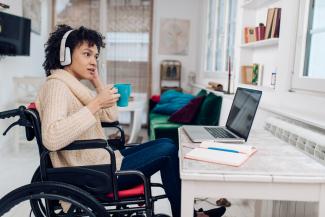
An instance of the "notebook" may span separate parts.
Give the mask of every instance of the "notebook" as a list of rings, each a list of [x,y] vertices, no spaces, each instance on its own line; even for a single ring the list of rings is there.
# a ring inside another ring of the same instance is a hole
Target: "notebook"
[[[255,147],[247,145],[240,144],[236,144],[220,143],[211,141],[207,141],[201,143],[199,147],[192,150],[184,156],[185,158],[190,159],[208,162],[221,164],[233,166],[238,166],[242,165],[245,161],[257,151]]]
[[[182,126],[186,133],[193,142],[201,142],[210,140],[219,142],[223,142],[242,143],[247,141],[248,136],[253,123],[254,119],[258,106],[262,93],[261,91],[238,87],[235,96],[227,119],[226,126],[194,126],[188,125]]]

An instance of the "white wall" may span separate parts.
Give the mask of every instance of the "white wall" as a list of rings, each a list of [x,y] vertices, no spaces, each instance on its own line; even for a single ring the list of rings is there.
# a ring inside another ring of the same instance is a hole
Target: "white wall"
[[[190,72],[198,72],[199,56],[198,51],[200,51],[199,46],[199,40],[201,32],[201,28],[200,23],[202,15],[202,11],[201,8],[202,4],[201,0],[154,0],[153,34],[152,55],[152,93],[155,94],[159,93],[160,89],[159,85],[160,75],[160,61],[167,59],[173,59],[178,60],[182,62],[182,74],[181,72],[182,87],[187,90],[189,90],[187,82],[187,77]],[[160,21],[163,18],[171,18],[186,19],[190,20],[189,50],[188,55],[184,56],[176,55],[162,55],[158,54],[159,45]]]
[[[44,71],[42,68],[42,64],[44,60],[44,44],[47,37],[47,23],[43,23],[48,21],[47,14],[42,21],[42,34],[40,35],[31,32],[30,51],[30,56],[8,56],[0,59],[0,73],[1,77],[0,82],[0,111],[14,108],[15,95],[14,94],[13,77],[18,76],[20,77],[25,76],[45,76]],[[9,119],[4,120],[0,120],[0,150],[10,148],[7,146],[10,146],[9,141],[13,139],[13,131],[9,132],[5,138],[2,134],[7,127],[13,120]],[[22,0],[2,0],[1,2],[9,5],[11,8],[3,11],[4,12],[12,14],[19,16],[22,16]],[[46,0],[42,1],[46,4]]]
[[[298,19],[299,1],[293,0],[281,0],[280,5],[282,8],[280,36],[277,59],[278,70],[277,71],[277,82],[275,91],[265,91],[262,102],[269,110],[279,114],[280,113],[298,120],[302,121],[311,125],[316,126],[325,130],[325,112],[323,108],[325,107],[325,93],[321,94],[314,93],[294,92],[289,92],[291,85],[291,74],[294,70],[295,61],[294,58],[296,45],[297,25],[302,25],[302,23],[297,23]]]
[[[274,114],[287,116],[298,120],[308,124],[323,129],[325,132],[325,93],[290,92],[291,82],[291,73],[294,69],[294,61],[297,26],[302,24],[297,23],[298,17],[298,1],[294,0],[282,0],[276,3],[282,8],[280,39],[276,57],[270,58],[272,54],[268,49],[263,49],[254,53],[254,61],[261,62],[274,63],[277,68],[277,79],[276,90],[268,89],[269,88],[263,89],[263,96],[261,102],[261,107]],[[236,39],[235,52],[237,56],[239,51],[242,38],[241,32],[244,25],[238,25],[236,30],[237,34]],[[210,78],[202,78],[198,76],[200,84],[207,84],[208,81],[213,80]],[[225,83],[226,77],[216,75],[215,81]],[[240,63],[237,62],[235,68],[236,69],[235,73],[238,73],[240,68]],[[265,82],[270,82],[270,77],[265,78]],[[274,70],[271,66],[266,70],[270,71]],[[203,68],[199,70],[201,75],[203,74]],[[203,46],[203,44],[198,44],[198,48]],[[240,14],[238,19],[242,17]],[[236,21],[240,23],[241,20]]]

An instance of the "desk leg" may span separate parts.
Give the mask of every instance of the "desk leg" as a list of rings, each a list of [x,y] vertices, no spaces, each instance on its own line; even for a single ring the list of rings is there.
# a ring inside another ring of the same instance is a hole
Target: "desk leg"
[[[323,184],[321,185],[320,196],[318,206],[319,206],[318,211],[318,216],[320,217],[324,217],[325,215],[325,184]]]
[[[193,216],[194,206],[194,195],[192,191],[193,190],[193,186],[191,186],[191,184],[185,181],[183,182],[182,183],[181,202],[181,217],[191,217]]]
[[[254,217],[272,217],[273,207],[273,201],[265,200],[256,200],[255,203],[255,213]]]
[[[141,124],[142,110],[134,110],[136,111],[131,111],[131,120],[130,125],[131,129],[130,132],[130,137],[128,143],[135,143],[137,139],[141,129]]]

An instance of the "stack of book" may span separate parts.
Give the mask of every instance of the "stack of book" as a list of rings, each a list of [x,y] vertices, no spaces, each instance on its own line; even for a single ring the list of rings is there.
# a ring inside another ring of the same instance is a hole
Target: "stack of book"
[[[244,30],[244,37],[245,43],[256,42],[254,41],[264,40],[265,38],[265,32],[266,28],[264,24],[262,23],[260,23],[258,27],[245,27]]]
[[[245,43],[248,43],[271,38],[278,38],[279,36],[280,28],[281,12],[281,8],[269,8],[268,10],[266,22],[266,26],[265,27],[264,23],[260,23],[259,26],[255,27],[244,27],[244,39]]]
[[[265,38],[265,39],[272,38],[277,38],[279,37],[280,29],[281,12],[281,8],[269,8],[268,11],[266,23]]]
[[[254,64],[252,65],[245,65],[241,67],[242,77],[242,83],[246,84],[259,85],[259,86],[263,85],[263,65],[261,64]]]

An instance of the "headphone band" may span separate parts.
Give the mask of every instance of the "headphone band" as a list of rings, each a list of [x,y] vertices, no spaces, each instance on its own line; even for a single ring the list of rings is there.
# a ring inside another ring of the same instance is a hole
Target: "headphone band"
[[[64,62],[65,60],[65,53],[66,41],[69,35],[72,31],[73,31],[75,30],[70,30],[68,31],[63,35],[60,46],[60,62]]]

